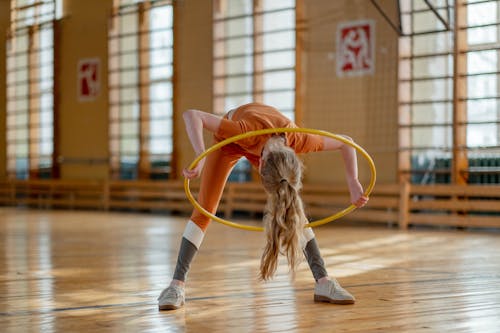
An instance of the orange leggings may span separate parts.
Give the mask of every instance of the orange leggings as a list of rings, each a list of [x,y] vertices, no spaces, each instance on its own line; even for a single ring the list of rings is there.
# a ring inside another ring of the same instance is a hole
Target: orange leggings
[[[215,214],[228,178],[231,171],[239,159],[244,156],[253,164],[258,163],[258,159],[254,156],[248,156],[236,145],[230,144],[215,151],[207,156],[201,177],[200,189],[197,200],[200,205],[212,214]],[[194,208],[190,219],[204,231],[206,230],[211,220]]]

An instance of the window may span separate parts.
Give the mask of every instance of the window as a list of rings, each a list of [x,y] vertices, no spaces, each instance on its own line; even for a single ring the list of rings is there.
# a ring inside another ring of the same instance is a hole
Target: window
[[[171,1],[159,0],[115,0],[114,12],[109,40],[109,62],[110,136],[111,167],[112,177],[122,179],[152,179],[169,177],[173,146],[173,89],[172,85],[173,65],[173,10]]]
[[[453,1],[442,0],[427,3],[423,1],[402,1],[402,19],[404,36],[400,40],[400,72],[399,76],[400,102],[400,168],[404,175],[410,177],[413,183],[470,183],[498,181],[500,162],[500,151],[498,126],[500,115],[498,76],[499,70],[498,61],[500,44],[498,32],[499,10],[497,1],[473,1],[463,2],[456,9]]]
[[[240,105],[252,102],[260,102],[274,106],[293,121],[295,116],[295,0],[238,0],[224,1],[220,0],[216,2],[214,17],[214,113],[222,114]],[[242,160],[235,168],[230,180],[244,181],[250,179],[250,166],[246,160]]]
[[[8,177],[21,179],[34,178],[46,178],[57,177],[57,164],[53,162],[54,158],[54,21],[60,13],[60,1],[11,0],[11,19],[7,50],[7,169]]]
[[[500,167],[500,134],[499,130],[500,112],[499,56],[500,44],[499,30],[500,18],[500,4],[496,1],[470,1],[462,7],[467,14],[467,20],[461,28],[466,37],[466,45],[460,48],[460,54],[463,64],[458,75],[463,76],[466,94],[461,102],[466,110],[464,117],[464,126],[466,126],[466,144],[468,155],[469,168],[468,181],[472,183],[500,183],[499,171]]]
[[[290,118],[294,120],[295,98],[295,0],[278,1],[266,0],[238,0],[236,1],[220,1],[215,10],[214,27],[214,109],[216,113],[222,114],[237,106],[250,102],[262,102],[276,107]]]

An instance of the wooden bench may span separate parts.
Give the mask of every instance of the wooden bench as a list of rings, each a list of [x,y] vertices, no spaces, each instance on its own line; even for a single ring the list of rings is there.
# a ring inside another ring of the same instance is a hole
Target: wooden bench
[[[398,218],[399,198],[399,186],[392,184],[378,184],[370,195],[370,199],[367,205],[361,209],[357,209],[341,219],[347,220],[384,223],[397,223]],[[303,201],[306,208],[306,213],[312,218],[317,219],[329,216],[346,208],[350,205],[350,197],[347,187],[343,185],[309,185],[305,184],[302,194]]]
[[[316,219],[329,216],[349,206],[350,199],[346,187],[342,185],[331,185],[305,184],[301,193],[302,198],[307,216],[311,219]],[[362,209],[356,210],[352,213],[344,217],[344,219],[355,220],[360,220],[372,222],[397,223],[399,217],[398,212],[400,201],[399,196],[400,188],[397,184],[383,185],[377,185],[377,186],[371,197],[368,205]],[[242,211],[254,213],[262,213],[264,209],[266,201],[266,195],[260,183],[254,182],[246,183],[228,183],[227,190],[225,217],[232,217],[235,211]]]
[[[120,181],[109,181],[107,184],[108,193],[106,202],[104,204],[105,209],[145,209],[168,210],[174,212],[190,212],[193,208],[191,204],[186,197],[182,181]],[[194,195],[197,193],[198,186],[194,185],[190,187]]]
[[[231,182],[226,185],[226,192],[224,197],[225,201],[225,208],[224,213],[226,218],[231,218],[236,211],[242,211],[254,214],[260,214],[264,211],[266,200],[266,194],[261,184],[257,182],[247,182],[243,183]]]
[[[441,225],[467,227],[500,227],[500,185],[410,185],[406,185],[409,186],[407,208],[400,218],[400,224],[402,228],[406,228],[409,224],[430,225]]]
[[[108,191],[104,205],[105,209],[111,209],[152,210],[167,210],[173,213],[191,213],[193,207],[187,198],[184,189],[184,182],[179,180],[157,181],[109,181],[107,184]],[[196,199],[199,188],[198,182],[192,182],[190,189],[193,195]],[[224,194],[218,208],[218,212],[224,212],[226,201],[226,197]]]
[[[361,209],[357,209],[342,218],[344,220],[396,224],[402,229],[406,229],[410,225],[439,225],[473,227],[500,227],[500,185],[412,185],[404,182],[403,184],[377,184],[367,205]],[[347,189],[344,185],[331,185],[304,184],[302,195],[306,213],[310,219],[316,219],[328,216],[347,207],[350,201]],[[245,211],[255,213],[262,213],[266,202],[266,195],[260,184],[255,182],[248,183],[229,183],[227,192],[225,216],[230,218],[235,211]]]
[[[397,224],[404,229],[411,225],[440,225],[466,227],[500,227],[500,185],[415,185],[405,183],[401,184],[376,184],[369,202],[363,209],[358,209],[342,218],[342,220]],[[8,180],[0,182],[0,205],[23,205],[40,208],[81,208],[111,210],[167,210],[171,212],[189,213],[193,209],[184,192],[183,181],[178,180],[158,181],[95,181],[73,180]],[[303,184],[302,197],[307,215],[312,220],[329,216],[347,207],[350,201],[346,185]],[[226,219],[232,218],[236,212],[245,212],[253,214],[262,214],[266,201],[266,195],[260,183],[256,182],[228,183],[225,188],[218,212],[224,214]],[[198,190],[198,182],[193,182],[190,189],[195,197]]]
[[[15,188],[14,183],[13,185],[11,181],[4,180],[0,181],[0,205],[14,205],[16,204],[15,195]]]
[[[25,205],[30,207],[45,208],[99,208],[102,204],[104,197],[104,190],[103,183],[97,181],[39,180],[30,180],[28,181],[18,180],[4,182],[6,190],[2,191],[2,197],[1,202],[5,204]]]

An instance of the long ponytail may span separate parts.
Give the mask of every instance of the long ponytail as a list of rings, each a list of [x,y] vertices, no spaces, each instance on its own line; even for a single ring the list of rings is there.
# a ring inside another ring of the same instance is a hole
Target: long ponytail
[[[284,146],[280,150],[269,153],[261,171],[262,181],[268,195],[264,218],[263,217],[266,240],[266,244],[262,255],[260,269],[260,279],[269,280],[274,276],[278,265],[278,258],[281,253],[286,256],[291,273],[294,273],[302,258],[301,239],[306,221],[302,202],[299,193],[301,187],[302,165],[292,149]]]

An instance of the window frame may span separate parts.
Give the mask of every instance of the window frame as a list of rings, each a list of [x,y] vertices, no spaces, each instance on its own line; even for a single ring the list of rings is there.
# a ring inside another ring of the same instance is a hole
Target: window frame
[[[58,106],[56,98],[58,89],[57,81],[53,78],[57,77],[58,47],[58,29],[57,20],[61,15],[61,0],[51,0],[40,2],[34,1],[30,4],[18,6],[18,0],[11,0],[10,9],[10,25],[7,40],[7,49],[6,56],[7,66],[6,75],[7,91],[6,98],[7,102],[6,113],[7,122],[6,135],[7,154],[6,159],[7,178],[18,179],[60,178],[60,167],[57,160],[58,152]],[[43,45],[43,37],[51,39],[48,47]],[[20,167],[17,162],[26,159],[26,167]],[[47,52],[52,61],[42,62],[42,57],[47,57]],[[26,49],[22,49],[21,42],[25,38]],[[43,105],[47,98],[51,101],[50,106]],[[41,73],[46,74],[47,68],[51,75],[49,79]],[[19,108],[19,102],[25,102],[25,108]],[[19,78],[25,70],[26,79]],[[20,65],[24,58],[25,63]],[[23,118],[27,123],[22,123]],[[25,149],[19,149],[24,145]]]
[[[175,42],[174,27],[174,5],[172,0],[146,0],[130,4],[124,4],[119,0],[114,0],[113,11],[111,18],[111,24],[108,42],[109,46],[109,109],[110,132],[109,140],[110,162],[110,175],[112,179],[162,179],[175,177],[174,162],[174,117],[173,113],[175,96],[174,92],[174,46]],[[166,145],[170,142],[170,153],[155,154],[151,150],[151,142],[159,139],[151,132],[151,122],[158,119],[154,117],[153,106],[156,102],[170,103],[170,114],[165,120],[170,120],[171,128],[165,132],[164,138]],[[172,13],[172,25],[164,29],[151,30],[151,19],[149,14],[156,8],[166,7],[170,6]],[[171,34],[172,44],[165,47],[155,47],[151,45],[151,36],[164,31]],[[157,83],[170,85],[167,101],[151,99],[151,91]],[[120,32],[120,18],[125,15],[136,15],[137,30],[126,32]],[[170,52],[172,61],[159,65],[151,64],[151,55],[158,50]],[[129,155],[122,148],[128,138],[137,142],[137,152]],[[121,50],[123,39],[128,38],[136,38],[137,48],[126,51]],[[137,58],[138,66],[127,67],[121,64],[124,55],[131,55]],[[121,96],[127,87],[137,92],[137,97],[129,101],[125,101]],[[152,78],[151,74],[154,69],[165,67],[170,74],[159,78]],[[122,108],[126,105],[138,108],[137,116],[126,116]],[[136,77],[136,83],[126,84],[119,82],[125,73]],[[126,126],[137,126],[137,133],[129,135],[120,131]],[[129,168],[124,168],[126,156],[130,156],[138,161]]]
[[[301,125],[302,119],[302,98],[300,86],[302,75],[300,71],[302,67],[302,40],[298,35],[297,23],[303,16],[303,5],[302,0],[294,0],[294,6],[286,6],[265,10],[263,0],[247,0],[247,8],[251,7],[250,12],[234,15],[225,15],[227,11],[227,2],[223,0],[216,0],[213,15],[213,43],[214,47],[213,54],[213,83],[214,87],[213,100],[213,113],[221,115],[233,108],[248,102],[255,102],[266,103],[266,93],[277,94],[293,94],[291,108],[287,109],[271,103],[296,123]],[[265,29],[265,16],[287,12],[293,10],[294,20],[292,28],[284,27],[270,31]],[[230,176],[229,181],[245,182],[257,178],[248,161],[243,159],[238,162]],[[288,72],[292,72],[294,76],[292,88],[279,88],[269,89],[265,83],[265,76]],[[269,50],[265,46],[265,37],[279,33],[293,33],[293,46]],[[289,66],[267,69],[265,62],[268,55],[292,52],[293,65]],[[225,32],[225,25],[235,20],[244,20],[248,18],[251,22],[251,31],[234,35],[227,36]],[[226,54],[226,45],[232,41],[245,40],[251,45],[251,50],[234,54]],[[228,80],[243,79],[252,81],[242,92],[229,92],[226,88]],[[242,71],[228,74],[227,67],[229,61],[236,61],[242,59],[244,65],[247,60],[251,61],[250,70],[246,69]],[[228,96],[240,96],[247,100],[242,103],[228,102]]]
[[[489,174],[488,179],[500,179],[500,166],[475,166],[477,152],[491,152],[492,159],[500,160],[500,138],[497,138],[497,145],[477,147],[468,145],[467,132],[474,126],[492,125],[498,128],[500,123],[500,4],[496,1],[463,2],[447,2],[435,8],[411,8],[411,1],[403,1],[401,14],[403,27],[399,43],[399,177],[400,181],[414,181],[433,178],[435,182],[459,184],[476,183],[485,183],[480,179],[482,174]],[[446,11],[453,14],[453,20],[449,20],[452,15],[447,14],[448,22],[452,22],[452,29],[437,29],[433,31],[414,31],[413,14],[432,11],[432,9],[442,12]],[[444,146],[418,147],[412,139],[412,132],[424,128],[435,128],[440,126],[451,132],[451,143]],[[453,84],[443,98],[422,100],[417,100],[415,93],[419,83],[427,80],[448,80]],[[497,3],[496,22],[485,24],[468,24],[467,17],[469,7],[489,3]],[[420,77],[414,77],[415,61],[443,57],[448,58],[448,72]],[[448,114],[443,116],[439,122],[431,119],[427,122],[416,122],[411,115],[417,106],[430,105],[434,103],[441,103]],[[471,103],[492,100],[496,101],[496,119],[476,121],[467,117]],[[468,56],[489,50],[496,50],[496,69],[478,70],[468,68]],[[496,79],[496,95],[474,96],[468,82],[487,75],[494,75]],[[428,39],[437,34],[448,35],[449,48],[422,52],[415,51],[412,43],[416,40],[422,45],[422,40]],[[492,26],[497,28],[496,42],[492,44],[488,43],[469,43],[467,32],[472,29]],[[424,152],[427,148],[435,151],[435,166],[426,170],[415,167],[412,160],[412,153],[420,150]]]
[[[233,16],[225,14],[227,10],[227,3],[222,0],[215,1],[213,20],[214,42],[214,79],[213,109],[215,114],[222,114],[228,111],[227,98],[232,95],[247,96],[247,102],[265,102],[264,94],[270,91],[277,93],[284,93],[293,92],[293,107],[289,110],[284,110],[286,115],[296,122],[301,124],[302,116],[302,101],[300,92],[301,75],[300,71],[302,58],[301,57],[302,43],[298,36],[297,23],[302,16],[303,8],[302,0],[296,0],[294,6],[286,6],[277,9],[265,10],[263,0],[248,0],[248,7],[251,7],[251,12]],[[294,23],[292,28],[282,28],[270,31],[264,31],[264,17],[267,15],[280,13],[294,10]],[[292,71],[294,76],[292,88],[265,89],[264,75],[275,73],[283,73],[287,71]],[[266,51],[264,44],[264,39],[271,34],[293,32],[293,47]],[[280,68],[266,69],[264,62],[266,56],[282,52],[293,52],[293,65]],[[252,27],[251,32],[228,36],[225,32],[225,25],[234,20],[241,20],[250,19]],[[251,50],[239,54],[227,55],[224,49],[226,42],[245,38],[250,39]],[[251,58],[251,70],[238,73],[227,74],[225,62],[245,57]],[[250,88],[240,92],[228,92],[226,88],[226,82],[234,78],[246,78],[251,81]]]

